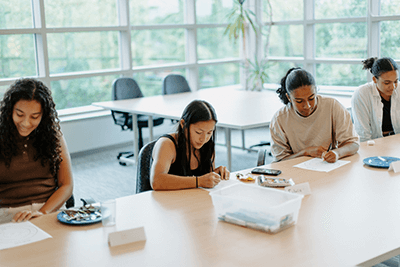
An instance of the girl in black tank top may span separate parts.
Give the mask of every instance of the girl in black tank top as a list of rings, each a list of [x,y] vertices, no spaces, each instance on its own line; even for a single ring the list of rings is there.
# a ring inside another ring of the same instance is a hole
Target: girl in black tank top
[[[223,166],[214,169],[215,145],[215,127],[217,120],[215,112],[212,106],[205,101],[195,100],[190,103],[185,109],[179,123],[177,131],[175,135],[177,139],[168,134],[161,136],[156,142],[153,153],[153,167],[151,168],[150,179],[151,185],[154,190],[180,189],[202,187],[214,187],[222,179],[229,179],[229,171]],[[174,151],[170,151],[171,147],[165,139],[167,138],[172,141],[174,145]]]

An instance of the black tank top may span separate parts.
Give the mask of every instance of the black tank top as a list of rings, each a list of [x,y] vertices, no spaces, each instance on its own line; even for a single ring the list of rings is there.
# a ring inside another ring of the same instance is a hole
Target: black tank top
[[[168,134],[163,135],[159,137],[161,138],[164,137],[170,139],[174,143],[176,151],[176,158],[174,162],[171,165],[168,173],[171,174],[182,176],[184,175],[184,170],[185,166],[182,165],[181,153],[178,153],[178,147],[174,137]],[[200,163],[199,165],[196,169],[187,171],[186,175],[190,176],[191,175],[196,176],[200,176],[210,172],[210,170],[202,170],[201,165]]]
[[[393,132],[393,128],[391,120],[391,101],[386,101],[381,95],[381,101],[383,104],[383,109],[382,128],[382,132]]]

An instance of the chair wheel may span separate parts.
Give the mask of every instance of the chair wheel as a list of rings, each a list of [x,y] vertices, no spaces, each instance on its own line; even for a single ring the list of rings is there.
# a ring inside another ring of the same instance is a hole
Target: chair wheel
[[[126,166],[127,164],[124,162],[120,162],[118,163],[122,166]]]

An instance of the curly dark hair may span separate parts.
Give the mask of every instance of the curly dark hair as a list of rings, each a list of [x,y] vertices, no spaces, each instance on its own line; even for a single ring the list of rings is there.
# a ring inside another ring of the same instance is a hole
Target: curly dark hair
[[[191,157],[191,153],[189,153],[189,159],[187,156],[187,152],[190,145],[190,131],[187,131],[192,124],[199,122],[213,120],[217,124],[217,118],[216,113],[214,109],[208,102],[201,100],[194,100],[186,106],[181,117],[184,121],[183,125],[179,124],[177,131],[178,140],[177,143],[178,148],[177,152],[182,153],[176,157],[181,159],[182,166],[184,166],[182,175],[189,176],[187,175],[192,175],[190,167]],[[203,170],[209,171],[213,171],[213,165],[215,149],[215,131],[214,131],[209,141],[203,145],[200,149],[200,159],[197,159],[199,163],[199,167]]]
[[[56,175],[62,160],[61,153],[61,134],[58,116],[55,108],[55,104],[51,95],[51,91],[40,81],[28,78],[18,79],[5,93],[4,97],[0,104],[0,160],[4,161],[7,167],[9,167],[13,156],[16,156],[18,151],[17,142],[18,131],[13,120],[13,112],[14,106],[18,101],[23,100],[31,101],[34,100],[41,104],[42,112],[42,119],[38,126],[29,136],[34,138],[33,146],[37,152],[34,158],[36,160],[40,159],[42,165],[49,164],[51,174]]]

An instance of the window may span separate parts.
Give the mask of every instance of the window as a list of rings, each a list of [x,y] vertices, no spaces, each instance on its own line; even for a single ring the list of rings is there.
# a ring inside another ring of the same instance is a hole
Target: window
[[[77,72],[101,70],[106,69],[114,69],[120,67],[119,61],[118,36],[117,32],[104,31],[100,32],[85,32],[63,33],[47,34],[48,46],[48,50],[50,74]]]
[[[0,35],[0,78],[15,78],[23,76],[37,76],[36,70],[35,53],[34,48],[35,44],[34,39],[32,34],[15,34],[11,35]]]
[[[0,29],[12,29],[31,28],[33,27],[32,23],[33,19],[32,15],[31,2],[30,0],[14,0],[12,1],[0,1]]]
[[[375,1],[359,0],[334,0],[314,1],[310,0],[298,1],[292,0],[285,2],[285,5],[279,5],[278,0],[262,0],[263,12],[264,32],[268,29],[270,22],[269,14],[273,13],[272,24],[268,54],[270,68],[274,69],[269,76],[269,82],[277,84],[289,68],[295,66],[302,66],[313,74],[321,92],[325,91],[351,94],[354,89],[368,81],[368,73],[362,69],[361,61],[367,58],[388,56],[400,61],[400,50],[397,44],[400,40],[400,1],[379,0]],[[267,40],[264,36],[262,45],[265,45]],[[273,12],[269,8],[269,1]],[[257,52],[262,56],[262,51]]]
[[[17,0],[13,1],[0,1],[0,96],[18,77],[35,77],[43,81],[51,88],[58,110],[86,106],[98,101],[111,100],[111,86],[116,77],[135,77],[145,96],[160,95],[163,78],[170,73],[179,73],[185,76],[194,90],[213,87],[245,84],[239,79],[244,79],[243,56],[243,44],[241,40],[233,41],[223,34],[228,23],[228,15],[234,6],[234,0],[152,0],[146,1],[124,0],[42,0]],[[310,71],[315,77],[321,91],[337,92],[351,94],[352,90],[370,79],[367,72],[362,69],[361,61],[372,56],[380,57],[387,56],[400,61],[400,0],[326,0],[322,1],[306,0],[287,0],[283,6],[281,0],[245,0],[244,6],[254,12],[262,23],[263,35],[248,35],[246,47],[249,59],[268,57],[268,75],[266,87],[275,88],[289,68],[300,66]],[[270,31],[269,39],[264,35]]]

